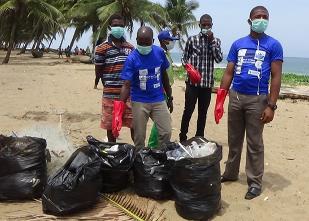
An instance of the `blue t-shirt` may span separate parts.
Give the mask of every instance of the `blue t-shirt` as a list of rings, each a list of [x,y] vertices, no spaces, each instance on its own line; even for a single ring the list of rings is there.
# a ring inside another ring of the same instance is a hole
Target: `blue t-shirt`
[[[271,62],[278,60],[283,61],[283,50],[281,44],[275,39],[265,34],[261,38],[257,39],[252,38],[250,35],[245,37],[241,38],[233,43],[229,52],[227,59],[228,62],[232,62],[235,64],[234,75],[232,85],[232,89],[240,93],[251,95],[268,94],[268,88],[271,70]]]
[[[153,45],[152,50],[148,55],[141,55],[136,48],[129,56],[128,56],[121,74],[121,78],[124,80],[129,80],[131,87],[131,100],[136,102],[151,103],[159,102],[164,101],[163,87],[162,80],[162,71],[168,69],[169,63],[162,48],[157,46]]]

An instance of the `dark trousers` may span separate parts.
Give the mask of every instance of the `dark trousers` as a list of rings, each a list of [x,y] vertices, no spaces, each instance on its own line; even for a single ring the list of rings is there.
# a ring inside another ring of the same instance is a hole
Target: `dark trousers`
[[[186,86],[185,97],[185,106],[182,118],[181,124],[181,128],[179,136],[180,141],[188,140],[187,139],[187,137],[188,129],[191,117],[194,111],[197,100],[198,100],[198,111],[197,128],[195,136],[200,136],[204,137],[204,133],[206,121],[206,117],[208,109],[211,99],[211,88],[203,88],[190,85],[187,82]]]

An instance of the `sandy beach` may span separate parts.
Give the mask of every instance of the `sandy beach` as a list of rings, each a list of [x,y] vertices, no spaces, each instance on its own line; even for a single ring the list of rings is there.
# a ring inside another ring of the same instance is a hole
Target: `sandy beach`
[[[59,128],[63,130],[69,142],[75,147],[83,144],[87,135],[91,135],[100,140],[105,139],[105,131],[99,128],[101,109],[102,84],[97,91],[93,89],[94,79],[94,65],[64,62],[65,59],[58,59],[56,55],[47,55],[40,59],[30,58],[29,54],[18,56],[13,52],[10,65],[0,65],[0,134],[11,135],[13,130],[18,136],[19,132],[39,126],[45,126]],[[222,208],[220,212],[213,220],[308,220],[309,216],[309,163],[308,159],[309,153],[309,101],[285,99],[287,100],[279,100],[274,121],[266,125],[264,131],[265,157],[265,170],[262,196],[248,202],[244,198],[247,188],[245,169],[245,145],[242,158],[239,181],[222,185]],[[206,138],[217,142],[223,146],[223,158],[221,162],[221,171],[223,172],[228,151],[227,140],[227,114],[224,115],[220,124],[216,126],[213,115],[213,110],[215,102],[215,95],[213,94],[208,114],[206,128]],[[184,106],[184,91],[185,85],[183,81],[175,81],[173,86],[174,108],[172,115],[172,124],[173,130],[172,141],[177,140]],[[16,211],[23,210],[41,212],[40,204],[31,202],[15,203],[0,202],[0,220],[5,220]],[[176,212],[173,201],[158,202],[160,208],[165,208],[167,220],[183,220]],[[132,143],[128,129],[124,128],[121,133],[119,141]],[[195,112],[191,120],[189,131],[189,137],[194,136],[197,116]],[[147,132],[148,134],[152,125],[150,121]],[[228,98],[224,105],[227,111]],[[0,59],[5,55],[1,54]]]

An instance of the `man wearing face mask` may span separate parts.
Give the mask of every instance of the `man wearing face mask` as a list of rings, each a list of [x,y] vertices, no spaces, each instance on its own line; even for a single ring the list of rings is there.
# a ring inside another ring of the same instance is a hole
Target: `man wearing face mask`
[[[115,14],[110,17],[109,24],[110,34],[107,41],[96,46],[95,53],[95,68],[96,76],[99,76],[95,86],[96,87],[99,80],[101,78],[103,85],[102,109],[101,128],[106,129],[109,142],[116,142],[116,138],[112,132],[112,123],[113,103],[115,99],[119,99],[120,95],[121,88],[124,82],[120,77],[121,72],[126,59],[130,53],[134,50],[133,46],[125,40],[124,35],[124,20],[122,16],[117,14]],[[130,101],[126,103],[127,107],[124,113],[123,118],[123,126],[130,128],[132,128],[132,113]],[[131,136],[133,140],[133,129],[131,129]]]
[[[221,86],[217,93],[217,97],[215,109],[215,119],[217,124],[222,117],[224,112],[223,107],[225,98],[229,89],[228,123],[228,135],[229,153],[224,174],[222,176],[221,182],[236,181],[238,178],[244,135],[246,134],[247,145],[246,168],[247,181],[249,188],[244,198],[249,200],[261,195],[262,185],[262,178],[264,171],[264,155],[263,132],[264,124],[271,122],[273,120],[280,89],[283,57],[283,50],[281,44],[275,39],[264,33],[268,25],[269,17],[268,10],[262,6],[257,6],[252,9],[248,20],[251,30],[249,35],[235,41],[232,45],[227,58],[228,62],[226,69],[221,81]],[[269,79],[270,81],[270,94],[269,91]],[[229,90],[231,84],[231,89]]]
[[[170,65],[163,51],[160,47],[153,45],[153,32],[151,28],[143,25],[137,32],[137,49],[130,54],[127,59],[123,70],[120,77],[124,80],[124,84],[121,90],[120,100],[115,103],[115,109],[119,110],[113,117],[113,131],[115,135],[119,134],[121,127],[121,118],[124,107],[124,103],[131,93],[133,118],[134,138],[134,143],[137,150],[145,147],[146,128],[149,117],[152,119],[157,126],[159,137],[159,145],[170,141],[171,135],[171,118],[168,108],[172,108],[172,92],[167,72]],[[164,90],[166,94],[166,102],[164,95]]]
[[[182,62],[188,74],[188,78],[186,82],[185,101],[185,106],[181,123],[181,128],[179,136],[180,141],[184,141],[187,140],[187,133],[191,117],[194,111],[197,100],[198,100],[198,112],[197,127],[195,136],[199,136],[204,137],[204,133],[206,121],[206,117],[211,98],[211,93],[214,82],[214,78],[213,74],[214,70],[214,62],[218,63],[222,61],[223,57],[221,49],[221,42],[219,38],[215,38],[212,29],[213,24],[211,16],[205,13],[200,19],[200,24],[201,32],[197,35],[190,37],[186,43],[185,50],[183,55]]]
[[[174,48],[175,42],[177,40],[180,38],[171,36],[170,32],[167,30],[163,30],[165,31],[161,31],[158,35],[158,39],[160,43],[161,48],[163,49],[168,60],[170,64],[170,66],[167,70],[167,71],[169,78],[170,84],[172,85],[174,81],[174,72],[171,64],[173,63],[171,56],[169,52]],[[148,147],[153,148],[155,148],[159,146],[158,137],[158,132],[157,128],[154,124],[151,130],[151,132],[149,136],[148,145]],[[173,109],[172,105],[170,108],[170,112],[172,113]]]

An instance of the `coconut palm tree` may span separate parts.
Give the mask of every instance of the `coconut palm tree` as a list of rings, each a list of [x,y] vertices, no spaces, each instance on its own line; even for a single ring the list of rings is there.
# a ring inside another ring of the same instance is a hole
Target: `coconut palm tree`
[[[180,36],[179,46],[183,51],[183,45],[185,42],[184,37],[185,35],[188,39],[188,30],[192,28],[196,28],[198,24],[198,23],[194,15],[193,16],[193,11],[199,7],[199,5],[197,1],[193,0],[166,0],[165,5],[167,16],[166,18],[167,22],[165,26],[171,29],[174,35],[179,34]]]
[[[32,30],[33,36],[36,40],[37,44],[41,42],[45,36],[51,35],[55,28],[60,26],[59,20],[63,19],[62,18],[62,14],[57,8],[50,4],[51,0],[0,0],[0,15],[1,19],[0,28],[0,32],[5,32],[10,34],[6,35],[3,35],[3,40],[8,43],[8,50],[5,58],[2,63],[8,63],[10,56],[12,50],[15,44],[22,42],[26,39],[22,39],[23,34],[28,33]]]

